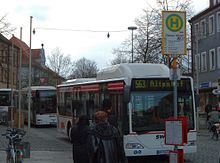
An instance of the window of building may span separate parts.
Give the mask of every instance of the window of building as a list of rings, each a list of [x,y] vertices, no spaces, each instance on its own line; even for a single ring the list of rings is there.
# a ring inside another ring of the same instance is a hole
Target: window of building
[[[217,16],[216,14],[217,20],[217,32],[220,32],[220,12],[217,12]]]
[[[201,55],[201,70],[202,72],[207,71],[207,65],[206,52],[202,52]]]
[[[206,21],[204,18],[200,23],[200,28],[201,36],[202,38],[206,37]]]
[[[6,82],[7,82],[7,76],[8,78],[7,73],[7,72],[4,68],[3,73],[3,80],[1,81]]]
[[[197,68],[200,73],[201,69],[201,61],[200,57],[201,59],[200,54],[197,54],[195,58],[196,68],[195,68],[197,72]]]
[[[213,15],[209,17],[209,35],[215,34],[214,33],[214,16]]]
[[[217,50],[217,61],[218,69],[220,69],[220,47],[218,47]]]
[[[3,61],[3,59],[4,55],[3,57],[4,51],[2,50],[0,50],[0,63],[4,62]]]
[[[2,82],[3,74],[3,69],[4,68],[0,67],[0,82]]]
[[[195,39],[198,39],[199,35],[199,23],[196,23],[194,27],[195,35]]]
[[[213,70],[215,70],[216,66],[216,60],[215,49],[211,49],[209,52],[209,65],[210,71]]]
[[[213,0],[213,6],[217,5],[216,4],[216,1],[218,0]]]

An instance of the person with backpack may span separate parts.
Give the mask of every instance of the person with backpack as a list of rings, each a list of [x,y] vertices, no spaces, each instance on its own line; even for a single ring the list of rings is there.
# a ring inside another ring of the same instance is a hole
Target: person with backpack
[[[80,116],[78,121],[76,125],[74,125],[71,129],[71,141],[73,145],[73,159],[74,163],[91,163],[89,162],[88,147],[88,143],[89,125],[89,120],[87,116],[85,115],[81,115],[83,116]]]
[[[122,138],[119,133],[118,129],[116,128],[112,125],[108,123],[107,117],[107,113],[103,111],[99,111],[95,113],[95,125],[91,128],[89,136],[89,151],[90,163],[127,163],[124,150]]]

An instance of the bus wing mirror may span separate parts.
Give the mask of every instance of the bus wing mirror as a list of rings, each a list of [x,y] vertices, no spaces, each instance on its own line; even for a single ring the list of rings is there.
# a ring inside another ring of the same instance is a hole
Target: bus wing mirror
[[[124,90],[124,102],[127,103],[130,101],[130,87],[125,85]]]

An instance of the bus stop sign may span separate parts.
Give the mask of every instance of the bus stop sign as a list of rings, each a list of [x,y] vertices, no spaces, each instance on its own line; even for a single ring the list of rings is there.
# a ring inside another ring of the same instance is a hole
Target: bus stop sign
[[[180,11],[162,11],[162,54],[165,55],[179,55],[186,54],[186,12]]]

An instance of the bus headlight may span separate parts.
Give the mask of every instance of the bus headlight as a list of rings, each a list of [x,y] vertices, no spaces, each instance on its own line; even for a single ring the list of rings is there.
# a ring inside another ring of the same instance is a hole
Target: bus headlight
[[[143,149],[144,148],[141,144],[137,143],[127,143],[125,147],[127,148],[125,149]]]

